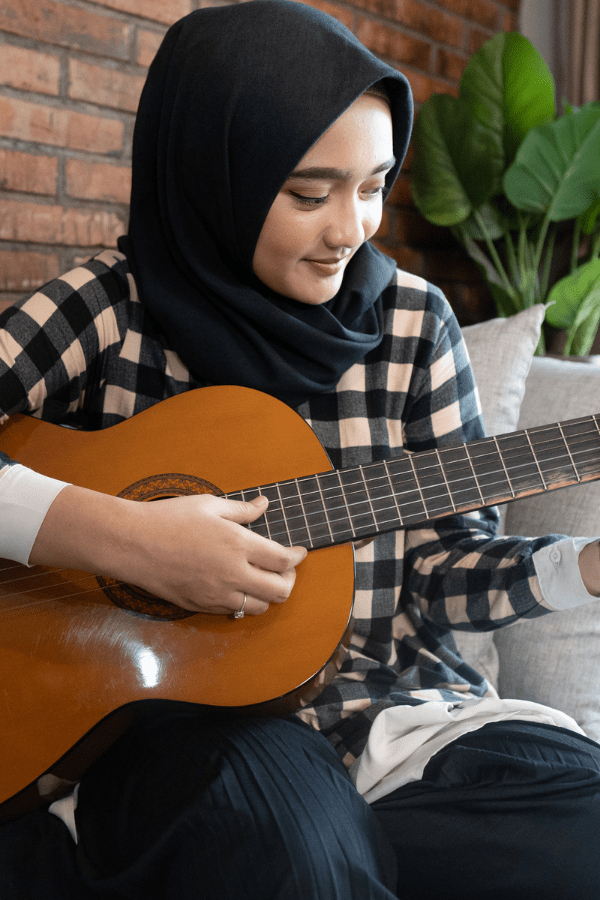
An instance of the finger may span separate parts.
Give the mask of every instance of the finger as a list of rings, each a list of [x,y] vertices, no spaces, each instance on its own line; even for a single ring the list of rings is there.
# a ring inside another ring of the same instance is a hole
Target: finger
[[[254,597],[248,594],[241,594],[240,604],[230,611],[232,614],[243,611],[244,615],[256,616],[264,614],[270,607],[269,603],[256,597]]]
[[[253,565],[268,571],[281,574],[299,565],[306,557],[308,551],[303,547],[286,547],[257,535],[253,534],[250,536],[257,539],[249,541],[248,560]]]
[[[296,570],[292,568],[282,573],[276,573],[249,566],[243,582],[245,588],[248,595],[268,604],[273,603],[284,603],[290,595],[294,586],[296,577]],[[235,591],[234,596],[239,597],[239,593]]]
[[[218,498],[219,502],[219,513],[222,517],[240,524],[247,524],[254,521],[265,513],[269,502],[265,496],[261,495],[250,501],[242,501],[232,500],[226,497]]]

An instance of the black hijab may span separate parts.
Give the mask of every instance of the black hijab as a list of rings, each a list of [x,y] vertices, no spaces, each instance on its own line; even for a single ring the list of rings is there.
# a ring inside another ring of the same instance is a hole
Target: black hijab
[[[340,22],[314,9],[290,0],[253,0],[242,4],[194,11],[170,28],[150,68],[138,110],[133,142],[133,175],[129,232],[119,245],[129,259],[143,303],[164,332],[169,343],[197,378],[210,383],[239,384],[269,392],[293,406],[334,387],[344,372],[382,340],[382,292],[391,280],[395,263],[367,243],[360,248],[349,263],[338,295],[321,306],[308,305],[276,295],[253,275],[252,261],[258,237],[273,200],[290,172],[335,119],[366,89],[383,78],[391,100],[396,164],[385,180],[387,194],[398,172],[407,147],[412,121],[412,98],[405,77],[374,57]]]

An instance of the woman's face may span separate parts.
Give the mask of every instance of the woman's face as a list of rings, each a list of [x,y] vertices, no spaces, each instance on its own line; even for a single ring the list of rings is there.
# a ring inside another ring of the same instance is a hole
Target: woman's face
[[[265,285],[283,296],[308,304],[317,305],[332,299],[340,288],[347,264],[359,247],[375,233],[381,221],[383,188],[386,174],[393,165],[392,120],[386,101],[364,93],[338,118],[305,155],[283,185],[270,209],[259,236],[253,259],[253,271]]]

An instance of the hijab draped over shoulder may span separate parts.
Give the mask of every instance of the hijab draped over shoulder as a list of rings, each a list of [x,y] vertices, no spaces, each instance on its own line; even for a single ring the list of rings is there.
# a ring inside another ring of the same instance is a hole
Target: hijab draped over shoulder
[[[407,147],[412,121],[412,98],[405,76],[376,58],[338,21],[308,6],[288,0],[253,0],[236,5],[196,10],[170,28],[151,66],[139,105],[133,144],[133,175],[129,232],[119,243],[129,259],[143,304],[162,329],[168,342],[197,378],[208,383],[239,384],[265,391],[295,406],[316,394],[333,388],[343,373],[382,341],[382,293],[393,276],[394,262],[367,242],[357,251],[347,268],[338,294],[322,306],[307,305],[275,294],[254,276],[251,264],[260,231],[273,201],[291,171],[322,134],[368,87],[383,79],[391,101],[396,164],[386,179],[385,196],[396,177]]]

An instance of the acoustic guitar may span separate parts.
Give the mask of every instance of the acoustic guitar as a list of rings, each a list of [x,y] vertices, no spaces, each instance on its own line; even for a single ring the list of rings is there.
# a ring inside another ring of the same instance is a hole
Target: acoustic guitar
[[[350,638],[354,572],[352,542],[438,518],[600,478],[600,417],[594,416],[336,471],[310,427],[289,407],[260,392],[238,387],[209,387],[176,396],[104,431],[84,432],[61,428],[30,417],[15,415],[0,430],[0,448],[14,459],[45,474],[96,490],[140,501],[207,492],[248,500],[262,493],[271,500],[266,514],[247,528],[286,545],[303,545],[312,551],[298,568],[295,588],[285,604],[271,606],[263,616],[239,618],[190,613],[132,586],[88,573],[0,562],[0,683],[3,689],[0,704],[0,821],[5,821],[64,792],[138,715],[151,714],[163,700],[202,704],[211,709],[283,714],[312,701],[339,669]]]

